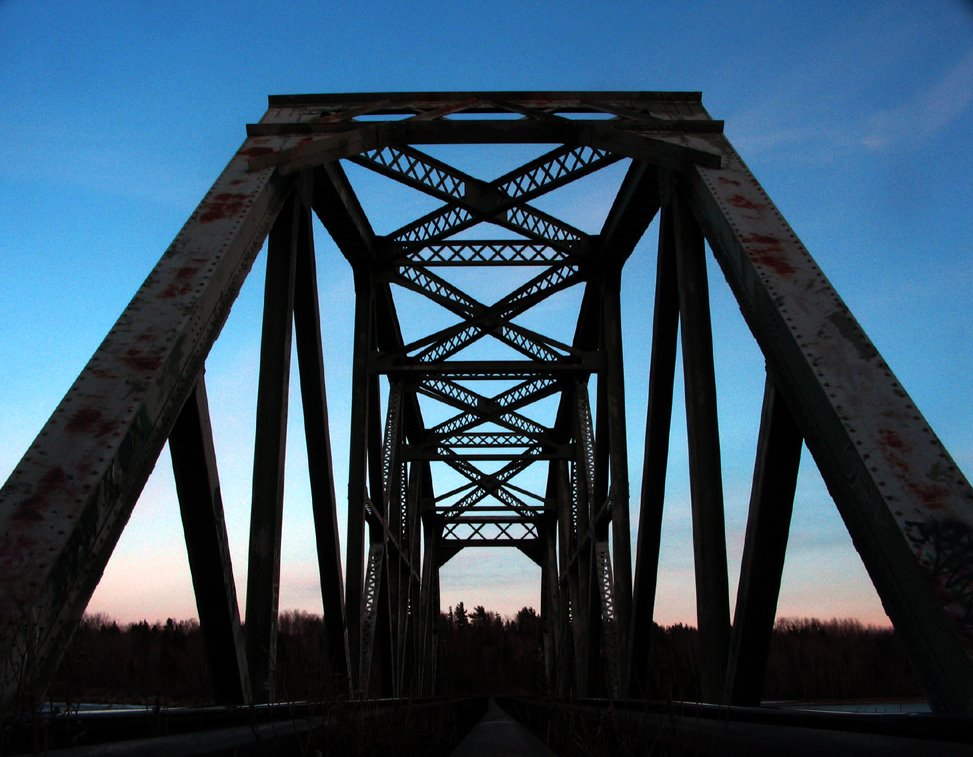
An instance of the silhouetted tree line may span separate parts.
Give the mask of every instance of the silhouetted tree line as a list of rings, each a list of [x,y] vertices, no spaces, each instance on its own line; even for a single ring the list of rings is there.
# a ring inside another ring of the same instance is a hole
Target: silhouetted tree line
[[[545,687],[543,651],[543,629],[541,619],[534,609],[525,607],[512,619],[505,619],[479,605],[469,612],[461,601],[454,608],[450,607],[441,619],[439,630],[438,681],[443,693],[454,695],[491,693],[534,694],[543,692]]]
[[[854,620],[781,619],[776,625],[763,686],[764,699],[813,699],[824,698],[845,699],[883,697],[922,697],[923,691],[898,637],[891,628],[867,627]]]
[[[57,679],[50,693],[52,700],[72,702],[130,702],[153,705],[208,702],[211,689],[199,626],[195,620],[121,625],[104,615],[85,616],[65,655]],[[842,699],[922,696],[922,690],[892,629],[869,627],[852,620],[785,619],[778,622],[772,642],[764,684],[764,699]],[[441,692],[454,695],[490,693],[545,694],[543,622],[534,609],[525,607],[511,619],[477,606],[470,611],[460,602],[442,615],[438,636],[438,676]],[[344,691],[331,679],[321,616],[293,611],[280,614],[277,697],[281,700],[328,699],[344,696]],[[655,626],[650,644],[651,678],[647,683],[650,698],[693,701],[698,700],[698,634],[694,628],[680,624],[665,627]]]
[[[114,620],[102,614],[85,615],[62,659],[57,679],[51,691],[52,699],[70,702],[128,702],[150,704],[167,704],[173,702],[208,702],[211,688],[198,621],[175,621],[170,618],[164,623],[150,624],[144,621],[121,626]]]
[[[764,700],[831,700],[923,697],[923,690],[893,629],[866,626],[855,620],[822,620],[806,618],[785,618],[777,621],[772,638],[762,689]],[[650,649],[650,679],[647,683],[650,698],[656,699],[698,701],[699,664],[698,635],[696,628],[680,624],[667,627],[654,626]]]

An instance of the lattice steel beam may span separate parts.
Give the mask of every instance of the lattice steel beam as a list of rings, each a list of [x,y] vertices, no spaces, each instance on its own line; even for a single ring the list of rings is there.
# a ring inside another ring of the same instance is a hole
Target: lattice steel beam
[[[576,267],[552,267],[534,278],[488,307],[478,302],[468,295],[437,276],[421,268],[404,268],[390,279],[395,283],[421,294],[464,319],[460,323],[419,339],[403,347],[402,353],[419,351],[414,358],[420,362],[441,362],[489,333],[499,340],[530,358],[545,361],[557,361],[572,351],[570,347],[511,322],[512,318],[548,297],[577,283],[583,279]]]
[[[388,148],[386,153],[367,152],[354,159],[362,164],[439,198],[447,200],[447,204],[387,235],[389,243],[436,243],[486,220],[520,234],[531,240],[549,245],[565,252],[583,256],[588,236],[576,228],[522,201],[522,196],[512,197],[502,192],[501,186],[517,186],[519,175],[506,175],[496,182],[486,183],[415,151],[407,155]],[[552,181],[549,185],[538,185],[531,196],[535,196],[560,184]],[[525,176],[529,176],[536,169],[530,168]]]
[[[527,450],[521,458],[510,463],[494,474],[485,474],[470,463],[468,458],[452,453],[446,455],[445,460],[449,466],[475,484],[476,488],[449,508],[449,517],[455,519],[489,495],[502,502],[508,507],[521,515],[529,513],[530,507],[527,503],[511,491],[512,487],[508,484],[508,480],[522,471],[534,462],[533,455],[539,453],[539,448],[534,447]]]
[[[455,360],[432,363],[405,362],[377,354],[373,360],[373,367],[376,372],[403,377],[428,376],[454,381],[522,381],[538,375],[546,375],[569,378],[575,375],[586,375],[601,369],[601,356],[594,352],[587,352],[555,362],[518,360],[489,360],[467,361]]]
[[[392,264],[400,266],[445,267],[468,266],[488,266],[500,264],[510,266],[569,265],[573,259],[566,253],[543,243],[512,240],[465,240],[415,245],[399,244],[390,255]]]
[[[490,421],[514,431],[526,433],[536,437],[538,441],[543,442],[547,431],[543,426],[517,412],[518,408],[524,407],[559,391],[559,384],[554,378],[539,377],[521,383],[491,398],[481,395],[454,382],[438,379],[425,379],[419,385],[419,391],[443,402],[465,411],[430,429],[431,438],[440,439]]]
[[[482,212],[501,211],[516,204],[530,214],[538,212],[523,205],[526,201],[540,196],[618,161],[620,157],[610,154],[607,150],[594,148],[585,145],[560,147],[488,183],[471,176],[413,148],[386,145],[380,148],[367,150],[351,159],[358,164],[452,204],[460,203]]]

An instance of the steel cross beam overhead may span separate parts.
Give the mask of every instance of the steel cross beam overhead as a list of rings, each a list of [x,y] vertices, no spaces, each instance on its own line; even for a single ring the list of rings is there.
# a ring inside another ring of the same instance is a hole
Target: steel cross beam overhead
[[[157,458],[169,442],[193,581],[217,701],[273,701],[291,341],[296,344],[330,672],[356,695],[410,696],[435,691],[440,568],[460,550],[487,545],[519,549],[541,567],[541,606],[550,691],[566,695],[642,696],[656,591],[677,346],[682,341],[703,698],[708,701],[756,705],[774,619],[802,443],[807,445],[936,709],[973,713],[973,491],[856,321],[693,92],[467,92],[276,96],[95,353],[0,492],[0,690],[5,713],[35,703],[51,678]],[[245,628],[236,599],[203,374],[205,361],[267,236]],[[767,363],[767,376],[740,584],[731,625],[716,392],[705,256],[708,243]],[[355,296],[350,430],[347,501],[334,493],[312,216],[317,216],[354,272]],[[636,501],[630,497],[620,301],[623,266],[657,214],[659,227],[654,313],[642,326],[652,345],[642,481]],[[378,235],[346,168],[423,196],[436,208]],[[562,187],[582,187],[612,165],[625,171],[600,229],[552,210]],[[452,164],[462,145],[519,146],[520,165],[483,176]],[[336,522],[345,502],[349,513],[343,571]],[[632,505],[640,509],[638,540],[629,532]]]

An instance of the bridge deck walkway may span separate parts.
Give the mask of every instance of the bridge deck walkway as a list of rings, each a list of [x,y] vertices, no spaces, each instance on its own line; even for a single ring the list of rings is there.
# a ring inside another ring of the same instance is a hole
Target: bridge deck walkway
[[[496,755],[507,755],[519,757],[554,757],[554,753],[533,734],[506,712],[491,697],[485,714],[452,753],[450,757],[492,757]]]

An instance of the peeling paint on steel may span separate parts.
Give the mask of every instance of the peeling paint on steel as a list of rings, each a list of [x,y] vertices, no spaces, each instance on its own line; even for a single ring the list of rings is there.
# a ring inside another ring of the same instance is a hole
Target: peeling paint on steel
[[[888,510],[931,587],[968,651],[973,653],[971,572],[959,564],[973,565],[970,546],[973,529],[973,491],[864,332],[780,214],[728,143],[719,136],[711,136],[714,145],[722,144],[727,156],[723,169],[695,168],[709,198],[702,201],[716,203],[719,215],[707,217],[727,249],[739,249],[741,257],[728,256],[724,263],[750,301],[772,303],[773,312],[764,310],[751,324],[766,349],[789,340],[788,354],[802,355],[804,361],[776,367],[819,398],[803,397],[816,409],[803,416],[810,430],[829,428],[819,439],[835,447],[832,454],[845,467],[841,479],[856,489],[862,509],[868,497]],[[890,538],[875,532],[868,539]]]
[[[218,194],[204,204],[203,209],[199,217],[199,223],[207,223],[237,215],[245,208],[249,198],[248,194],[227,192]]]
[[[56,655],[59,635],[81,610],[163,444],[183,394],[200,368],[232,299],[245,277],[283,197],[273,171],[251,172],[245,155],[235,156],[160,260],[0,491],[0,664],[0,706],[8,701],[17,685],[10,655],[23,644],[26,632],[34,637],[40,657]],[[267,149],[276,149],[281,139],[263,139]],[[31,621],[25,622],[24,609],[31,608]],[[254,147],[250,139],[242,150]]]
[[[782,241],[774,237],[753,233],[743,239],[752,260],[757,264],[770,269],[780,276],[787,277],[794,273],[797,269],[786,260]]]

